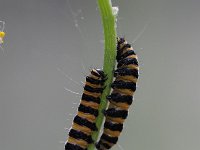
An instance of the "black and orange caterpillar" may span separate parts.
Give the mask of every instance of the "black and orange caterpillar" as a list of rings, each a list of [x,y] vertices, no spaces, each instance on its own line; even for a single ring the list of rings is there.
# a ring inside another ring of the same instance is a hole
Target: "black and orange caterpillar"
[[[92,143],[93,143],[92,137],[91,136],[92,132],[97,130],[97,128],[95,122],[96,118],[98,115],[98,110],[100,102],[100,96],[101,96],[104,89],[104,83],[106,79],[106,77],[103,71],[98,69],[93,69],[90,75],[86,77],[86,82],[84,87],[84,91],[78,108],[78,112],[73,121],[72,127],[71,128],[69,132],[69,136],[67,141],[65,145],[65,150],[87,150],[88,145]]]
[[[117,68],[114,72],[115,81],[112,83],[111,87],[113,88],[112,93],[106,98],[108,99],[110,103],[108,109],[104,111],[104,112],[106,119],[104,125],[104,129],[99,141],[96,145],[97,150],[105,150],[109,149],[118,142],[118,137],[119,137],[121,132],[123,129],[123,124],[128,115],[128,110],[133,100],[133,96],[136,90],[136,83],[138,79],[139,73],[138,59],[136,54],[134,50],[131,45],[127,43],[127,41],[123,38],[117,38],[117,57],[116,57],[118,64],[117,63]]]

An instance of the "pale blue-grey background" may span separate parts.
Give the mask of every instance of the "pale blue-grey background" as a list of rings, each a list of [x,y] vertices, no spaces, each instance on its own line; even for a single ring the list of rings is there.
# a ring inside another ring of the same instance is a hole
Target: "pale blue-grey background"
[[[78,93],[82,93],[82,86],[76,84],[64,76],[69,75],[73,80],[81,84],[81,83],[92,67],[101,68],[103,57],[103,36],[101,22],[96,1],[97,0],[0,0],[0,19],[6,22],[5,30],[7,35],[3,47],[5,52],[0,51],[0,150],[64,150],[64,144],[62,143],[67,137],[67,132],[64,128],[69,128],[77,107],[80,97],[75,94],[66,91],[64,87]],[[119,6],[119,13],[117,27],[119,35],[125,36],[128,41],[132,43],[137,51],[140,62],[140,78],[134,104],[131,108],[128,120],[126,121],[125,128],[119,141],[119,145],[125,150],[200,150],[200,92],[199,88],[200,82],[200,70],[199,66],[200,62],[200,1],[196,0],[125,0],[121,1],[113,0],[113,6]],[[119,150],[118,145],[112,150]]]

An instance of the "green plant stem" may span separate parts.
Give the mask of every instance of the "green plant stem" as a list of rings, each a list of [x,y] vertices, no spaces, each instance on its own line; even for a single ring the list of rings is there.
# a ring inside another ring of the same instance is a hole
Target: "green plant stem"
[[[104,37],[105,41],[104,50],[104,62],[103,69],[106,75],[107,75],[107,79],[105,83],[106,87],[104,90],[103,95],[102,93],[101,101],[99,109],[99,115],[96,120],[96,124],[98,129],[98,131],[93,133],[92,136],[95,144],[97,141],[101,127],[103,122],[104,116],[102,112],[102,111],[106,109],[107,105],[107,103],[106,96],[110,94],[111,88],[110,86],[113,80],[113,71],[115,66],[116,50],[116,20],[115,16],[117,16],[113,14],[111,1],[109,0],[98,0],[98,3],[102,20],[104,31]],[[88,150],[94,150],[95,148],[94,144],[90,144],[92,145],[89,145]]]

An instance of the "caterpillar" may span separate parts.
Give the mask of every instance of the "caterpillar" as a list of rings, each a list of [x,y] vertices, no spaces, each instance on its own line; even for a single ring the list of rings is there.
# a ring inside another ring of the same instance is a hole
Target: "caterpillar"
[[[118,36],[117,41],[117,54],[116,58],[118,65],[117,63],[117,68],[114,72],[114,75],[115,79],[111,86],[113,90],[112,90],[111,94],[107,96],[107,100],[109,100],[110,104],[109,103],[108,109],[103,112],[106,118],[104,124],[104,129],[99,141],[96,145],[97,150],[105,150],[109,149],[117,143],[118,139],[119,136],[123,129],[123,126],[124,122],[128,115],[128,110],[133,101],[133,96],[136,90],[136,83],[138,79],[139,73],[138,59],[136,54],[134,50],[131,45],[127,43],[127,41],[123,38],[119,38]]]
[[[69,132],[69,136],[67,141],[65,145],[65,150],[87,150],[88,145],[93,142],[91,135],[93,131],[97,131],[97,128],[95,122],[96,118],[98,115],[98,109],[100,102],[100,98],[103,91],[105,87],[104,88],[104,83],[106,79],[106,76],[102,70],[98,69],[91,69],[91,74],[86,77],[86,82],[84,88],[84,92],[83,92],[79,107],[78,108],[78,112],[73,121],[72,127],[71,128]]]

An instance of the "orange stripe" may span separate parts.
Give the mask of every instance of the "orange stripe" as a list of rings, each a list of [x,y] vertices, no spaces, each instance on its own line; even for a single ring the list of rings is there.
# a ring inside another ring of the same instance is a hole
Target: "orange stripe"
[[[121,132],[117,131],[113,131],[109,129],[104,128],[104,134],[111,135],[109,136],[115,137],[119,137],[119,136]]]
[[[123,124],[125,120],[125,119],[120,118],[116,118],[108,117],[107,115],[106,120],[111,121],[117,123],[122,123]]]
[[[98,88],[103,87],[99,84],[93,84],[89,82],[86,82],[86,84],[84,84],[90,86],[94,88]]]
[[[86,141],[80,139],[79,141],[79,139],[75,139],[71,137],[69,137],[67,142],[75,145],[78,145],[84,149],[87,148],[88,144]]]
[[[119,76],[115,79],[117,80],[115,81],[122,80],[126,82],[132,82],[136,83],[138,79],[136,78],[132,75],[128,75],[124,76]]]
[[[81,126],[75,123],[73,123],[72,128],[73,129],[79,131],[81,131],[88,135],[90,135],[92,131],[91,129],[85,126]]]
[[[99,105],[98,103],[90,102],[86,102],[88,101],[81,100],[81,104],[88,107],[88,106],[95,109],[98,109]]]
[[[96,119],[97,118],[93,115],[82,113],[83,112],[78,112],[78,114],[77,115],[82,118],[84,118],[91,122],[94,122]]]
[[[111,100],[110,99],[110,103],[111,103],[118,108],[120,108],[124,110],[128,110],[130,106],[129,104],[125,103],[115,102]]]
[[[124,68],[135,69],[139,70],[139,67],[133,64],[128,64],[130,65],[123,65],[119,68]]]
[[[100,97],[101,95],[101,93],[92,93],[85,90],[84,89],[84,94],[95,97]]]
[[[128,95],[131,96],[135,93],[131,90],[129,89],[114,89],[113,92],[116,93],[120,93],[124,95]]]

